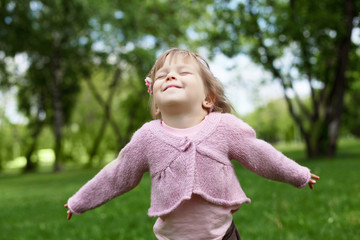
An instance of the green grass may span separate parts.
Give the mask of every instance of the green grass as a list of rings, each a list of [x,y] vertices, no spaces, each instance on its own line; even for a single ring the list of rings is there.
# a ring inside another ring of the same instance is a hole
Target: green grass
[[[283,146],[278,147],[287,155],[299,160],[301,164],[309,167],[315,173],[321,176],[313,191],[308,188],[297,189],[285,184],[266,180],[246,170],[239,164],[235,164],[238,177],[244,190],[252,200],[252,204],[245,204],[239,211],[234,214],[234,219],[243,239],[283,239],[288,240],[297,239],[337,239],[351,240],[359,239],[360,233],[360,141],[352,140],[341,141],[338,157],[334,159],[321,158],[316,161],[304,161],[304,153],[298,145],[287,148]],[[149,206],[150,192],[150,182],[149,175],[145,175],[140,185],[132,191],[96,209],[79,216],[73,216],[70,222],[66,220],[66,211],[63,205],[74,192],[95,174],[98,170],[84,170],[80,171],[72,171],[56,174],[44,173],[21,175],[0,175],[0,239],[9,240],[32,239],[59,239],[63,240],[72,239],[83,240],[102,239],[155,239],[152,232],[152,227],[156,219],[150,218],[146,215]]]

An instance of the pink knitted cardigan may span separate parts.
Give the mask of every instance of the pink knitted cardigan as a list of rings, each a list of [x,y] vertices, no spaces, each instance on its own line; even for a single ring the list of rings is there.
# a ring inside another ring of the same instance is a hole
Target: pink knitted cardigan
[[[243,203],[250,202],[241,188],[235,173],[231,159],[238,161],[251,171],[265,178],[284,182],[300,188],[306,185],[310,179],[310,172],[308,168],[301,166],[275,149],[269,144],[256,138],[255,132],[250,126],[231,114],[211,113],[204,121],[203,130],[191,138],[174,136],[162,128],[160,120],[154,120],[143,125],[139,130],[135,132],[131,140],[121,151],[117,159],[106,166],[92,179],[87,183],[73,196],[68,201],[69,208],[73,213],[79,214],[96,207],[128,191],[137,186],[145,172],[149,171],[151,179],[151,205],[147,215],[152,217],[165,215],[171,212],[183,201],[190,198],[193,193],[200,195],[206,200],[214,204],[232,207],[237,207]]]

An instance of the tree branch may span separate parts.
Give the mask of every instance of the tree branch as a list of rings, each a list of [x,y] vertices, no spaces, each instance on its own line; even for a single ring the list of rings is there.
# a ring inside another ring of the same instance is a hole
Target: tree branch
[[[109,86],[110,92],[108,96],[106,102],[99,93],[97,89],[90,78],[86,78],[86,81],[89,88],[91,92],[95,99],[98,103],[104,110],[106,119],[108,119],[117,137],[118,144],[122,144],[122,138],[118,126],[112,116],[111,111],[110,113],[113,98],[117,85],[120,79],[121,72],[120,69],[116,69],[113,79],[112,83]]]
[[[109,87],[110,91],[107,98],[106,103],[102,98],[95,87],[90,78],[87,78],[86,81],[90,89],[98,103],[103,107],[104,111],[104,116],[101,123],[98,133],[94,140],[89,156],[89,161],[87,165],[90,167],[92,166],[93,158],[95,156],[108,123],[110,121],[111,125],[114,130],[115,134],[116,134],[119,145],[123,144],[119,129],[117,125],[113,119],[111,113],[111,108],[112,102],[117,85],[120,79],[121,73],[121,69],[117,68],[114,74],[113,80]]]
[[[290,113],[293,118],[299,127],[301,132],[303,136],[308,136],[308,134],[305,129],[304,126],[303,122],[301,119],[300,115],[296,114],[294,108],[293,103],[292,103],[290,98],[287,94],[286,90],[288,88],[284,78],[281,74],[279,69],[276,68],[274,64],[275,58],[270,52],[268,48],[264,43],[264,40],[262,36],[260,28],[257,21],[257,17],[255,13],[250,9],[252,9],[251,4],[251,0],[248,1],[250,8],[249,12],[256,27],[257,34],[253,34],[257,39],[259,41],[259,45],[265,49],[265,53],[268,61],[270,70],[273,74],[275,78],[279,79],[284,91],[284,96]]]
[[[303,114],[305,116],[309,119],[313,118],[312,117],[311,113],[310,112],[301,100],[297,92],[294,87],[293,82],[292,80],[289,80],[289,84],[291,89],[294,93],[294,98],[296,102],[300,109],[300,110]]]

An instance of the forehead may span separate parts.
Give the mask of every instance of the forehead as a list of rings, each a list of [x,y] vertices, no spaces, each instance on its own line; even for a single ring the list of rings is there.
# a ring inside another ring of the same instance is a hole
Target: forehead
[[[175,64],[176,65],[189,65],[195,68],[199,68],[197,60],[192,56],[188,54],[184,53],[174,53],[163,57],[164,58],[160,60],[156,69],[155,70],[156,72],[162,69],[167,67],[167,66]]]

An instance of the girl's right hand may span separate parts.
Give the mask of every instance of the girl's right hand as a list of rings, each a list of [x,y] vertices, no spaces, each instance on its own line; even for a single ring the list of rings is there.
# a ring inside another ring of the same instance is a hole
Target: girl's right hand
[[[72,213],[69,209],[67,212],[67,220],[70,220],[72,216]],[[66,204],[63,206],[68,209],[68,205]]]

